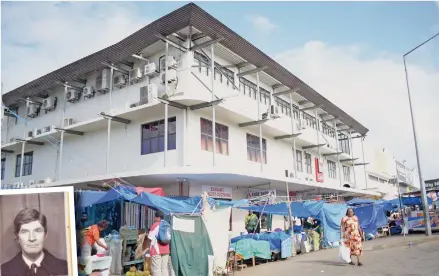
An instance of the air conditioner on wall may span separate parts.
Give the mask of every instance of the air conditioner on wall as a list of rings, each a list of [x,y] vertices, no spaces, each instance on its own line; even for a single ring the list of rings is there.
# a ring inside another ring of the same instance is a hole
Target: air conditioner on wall
[[[94,87],[90,86],[85,86],[83,89],[83,97],[86,98],[90,98],[94,96],[95,92],[95,91]]]
[[[68,89],[66,93],[66,100],[71,103],[74,103],[78,101],[80,96],[80,92],[75,89]]]
[[[29,186],[33,186],[35,184],[35,180],[29,180],[28,184]]]
[[[122,75],[118,75],[114,76],[114,80],[113,82],[115,87],[119,88],[119,89],[126,85],[126,80],[125,76],[121,74]]]
[[[56,99],[53,97],[48,97],[44,99],[42,105],[42,109],[46,111],[50,111],[54,109],[55,107],[55,103]]]
[[[140,88],[140,100],[139,105],[152,103],[157,100],[155,99],[158,97],[158,93],[157,86],[154,84],[150,84]]]
[[[43,131],[43,129],[35,129],[34,132],[34,137],[41,135],[42,135]]]
[[[148,75],[148,76],[153,74],[156,73],[156,64],[152,62],[153,63],[149,63],[144,66],[144,75]]]
[[[30,104],[27,109],[27,116],[31,118],[35,118],[38,115],[39,109],[38,105],[34,104]]]
[[[141,69],[142,68],[135,68],[130,71],[130,77],[131,81],[136,82],[138,82],[143,76]]]
[[[110,88],[110,77],[111,73],[109,69],[105,69],[100,72],[95,81],[96,81],[96,85],[95,85],[97,92],[102,93],[106,93]]]
[[[269,109],[270,117],[273,118],[279,118],[280,116],[279,107],[275,105],[271,105]]]

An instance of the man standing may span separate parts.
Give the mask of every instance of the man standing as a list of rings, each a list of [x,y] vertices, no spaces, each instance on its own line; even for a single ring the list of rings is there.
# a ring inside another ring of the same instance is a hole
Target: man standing
[[[161,221],[164,219],[164,213],[160,211],[156,211],[155,214],[154,223],[151,227],[147,238],[151,241],[150,244],[151,268],[151,272],[152,276],[169,276],[169,259],[170,249],[169,244],[165,244],[161,243],[158,239]]]
[[[43,247],[48,234],[47,227],[47,218],[37,210],[33,209],[24,209],[17,214],[14,220],[14,233],[21,250],[15,257],[1,266],[1,276],[24,276],[28,275],[39,276],[68,275],[68,263],[64,260],[59,259],[52,255]]]
[[[251,211],[249,211],[247,216],[245,218],[245,228],[249,234],[255,232],[258,224],[258,217]]]

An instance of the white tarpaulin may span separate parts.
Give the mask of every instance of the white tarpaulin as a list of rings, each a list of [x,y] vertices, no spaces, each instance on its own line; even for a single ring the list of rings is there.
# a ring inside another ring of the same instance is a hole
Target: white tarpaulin
[[[227,254],[229,247],[229,223],[231,212],[231,207],[228,207],[216,209],[212,209],[208,207],[204,209],[203,216],[206,228],[208,232],[211,242],[213,250],[214,256],[214,271],[226,271]]]

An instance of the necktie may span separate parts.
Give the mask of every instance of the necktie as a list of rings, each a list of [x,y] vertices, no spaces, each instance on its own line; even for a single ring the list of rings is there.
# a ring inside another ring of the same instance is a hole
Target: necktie
[[[37,272],[37,265],[34,263],[32,264],[30,270],[31,268],[31,275],[37,275],[36,270]]]

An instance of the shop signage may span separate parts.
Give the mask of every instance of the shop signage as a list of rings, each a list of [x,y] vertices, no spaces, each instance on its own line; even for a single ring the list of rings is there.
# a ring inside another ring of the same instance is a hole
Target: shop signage
[[[253,189],[249,189],[248,198],[265,197],[276,197],[276,190],[271,189],[267,190],[261,190]]]
[[[318,182],[323,183],[324,181],[324,173],[323,175],[324,165],[323,160],[319,160],[319,158],[315,158],[315,172],[316,182]]]
[[[207,193],[209,197],[221,199],[232,199],[232,188],[228,187],[219,187],[203,185],[202,188],[202,193],[206,192]]]
[[[439,189],[439,179],[434,179],[430,180],[426,180],[425,182],[425,186],[426,190],[434,190]]]

